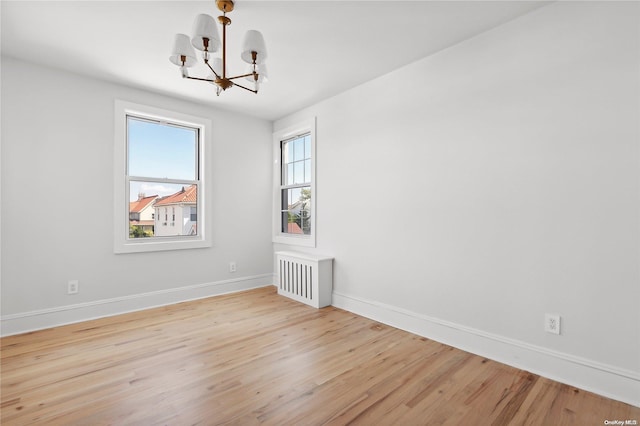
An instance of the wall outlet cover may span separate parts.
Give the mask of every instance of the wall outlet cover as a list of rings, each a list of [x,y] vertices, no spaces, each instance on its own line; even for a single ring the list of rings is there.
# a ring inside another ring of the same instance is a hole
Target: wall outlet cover
[[[77,294],[79,290],[79,284],[78,280],[70,280],[69,282],[68,280],[67,294]]]
[[[546,313],[545,316],[545,330],[546,332],[559,335],[560,333],[560,317],[558,314],[554,314]]]

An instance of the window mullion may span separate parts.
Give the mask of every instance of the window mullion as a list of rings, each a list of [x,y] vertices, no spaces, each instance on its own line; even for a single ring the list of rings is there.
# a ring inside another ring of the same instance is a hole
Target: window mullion
[[[195,137],[196,137],[195,143],[196,147],[195,152],[196,153],[195,158],[195,169],[196,173],[195,178],[199,181],[201,178],[201,174],[200,167],[201,163],[200,160],[201,148],[200,143],[201,129],[197,129]]]
[[[291,189],[302,188],[310,186],[311,184],[310,182],[306,182],[304,183],[288,185],[281,185],[280,189],[283,190],[287,189]]]

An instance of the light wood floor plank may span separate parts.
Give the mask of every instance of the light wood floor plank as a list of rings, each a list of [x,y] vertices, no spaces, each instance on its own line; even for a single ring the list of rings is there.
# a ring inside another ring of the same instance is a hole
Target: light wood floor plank
[[[1,339],[1,424],[6,425],[285,425],[435,425],[600,425],[612,419],[640,419],[640,409],[545,379],[331,307],[317,310],[276,295],[275,288],[264,288],[8,337]]]

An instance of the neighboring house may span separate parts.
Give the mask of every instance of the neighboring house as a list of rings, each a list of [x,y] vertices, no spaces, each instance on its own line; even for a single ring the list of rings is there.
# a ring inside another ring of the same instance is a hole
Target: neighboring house
[[[134,225],[139,227],[144,231],[154,233],[154,210],[153,206],[154,202],[158,197],[157,195],[147,196],[141,193],[136,201],[130,202],[129,211],[129,221],[130,225]]]
[[[154,205],[155,215],[155,236],[197,235],[197,189],[196,185],[191,185],[174,194],[158,199]]]
[[[300,227],[296,222],[289,222],[288,225],[288,231],[286,231],[290,234],[303,234],[303,230]]]

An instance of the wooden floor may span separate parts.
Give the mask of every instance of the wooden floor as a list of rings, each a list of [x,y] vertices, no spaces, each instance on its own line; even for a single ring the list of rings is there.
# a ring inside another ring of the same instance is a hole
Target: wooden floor
[[[317,425],[321,424],[404,425],[522,425],[603,425],[605,420],[640,420],[640,409],[561,384],[420,337],[335,308],[317,310],[276,295],[274,288],[264,288],[15,336],[2,338],[1,379],[1,425],[60,424],[95,425],[209,425],[222,424]]]

